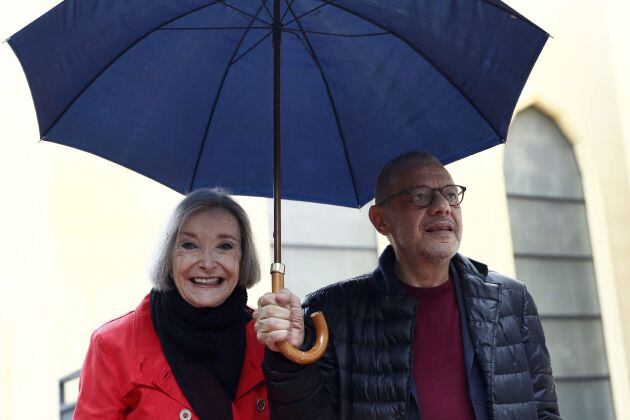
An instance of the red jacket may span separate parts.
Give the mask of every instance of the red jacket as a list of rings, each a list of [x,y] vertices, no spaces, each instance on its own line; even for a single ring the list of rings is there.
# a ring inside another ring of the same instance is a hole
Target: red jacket
[[[78,399],[74,416],[74,420],[111,419],[148,419],[189,420],[198,418],[177,384],[163,353],[159,339],[152,324],[150,310],[150,300],[148,295],[135,310],[104,325],[94,332],[81,374]],[[269,412],[266,389],[261,365],[265,347],[257,341],[252,321],[246,325],[246,352],[237,393],[232,408],[234,420],[269,420]]]

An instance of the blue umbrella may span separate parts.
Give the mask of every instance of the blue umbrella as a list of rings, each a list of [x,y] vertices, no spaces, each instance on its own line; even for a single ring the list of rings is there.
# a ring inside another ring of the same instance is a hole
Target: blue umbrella
[[[376,173],[385,162],[406,151],[424,149],[448,163],[504,142],[517,99],[548,35],[530,21],[498,0],[66,0],[8,39],[23,67],[32,93],[42,139],[71,146],[104,157],[184,193],[200,187],[223,185],[237,194],[276,197],[275,262],[280,264],[280,186],[283,198],[359,207],[371,200]]]

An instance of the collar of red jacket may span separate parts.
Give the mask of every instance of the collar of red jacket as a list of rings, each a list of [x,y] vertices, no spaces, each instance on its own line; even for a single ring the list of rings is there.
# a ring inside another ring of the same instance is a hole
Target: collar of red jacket
[[[182,404],[189,406],[188,402],[177,384],[163,352],[157,335],[152,324],[150,310],[150,299],[147,294],[134,313],[132,349],[132,368],[131,379],[133,383],[160,389]],[[238,388],[235,399],[237,399],[264,380],[264,376],[261,367],[264,351],[264,347],[257,342],[255,331],[253,327],[253,320],[246,325],[246,352]]]

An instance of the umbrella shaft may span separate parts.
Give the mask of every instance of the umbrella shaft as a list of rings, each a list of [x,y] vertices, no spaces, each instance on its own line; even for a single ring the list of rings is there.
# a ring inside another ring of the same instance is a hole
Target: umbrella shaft
[[[274,0],[273,9],[274,15],[272,29],[272,42],[274,54],[273,70],[274,74],[273,110],[274,162],[274,263],[281,263],[281,176],[281,137],[280,114],[280,79],[281,41],[280,0]]]

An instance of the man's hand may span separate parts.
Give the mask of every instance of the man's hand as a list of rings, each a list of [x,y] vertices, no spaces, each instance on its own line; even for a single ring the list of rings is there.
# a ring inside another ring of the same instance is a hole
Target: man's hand
[[[270,349],[277,352],[279,350],[276,343],[286,341],[298,348],[302,346],[304,337],[304,324],[303,313],[300,301],[296,296],[287,289],[283,288],[277,294],[267,293],[258,299],[258,308],[252,315],[255,322],[255,327],[258,341],[264,344]]]

